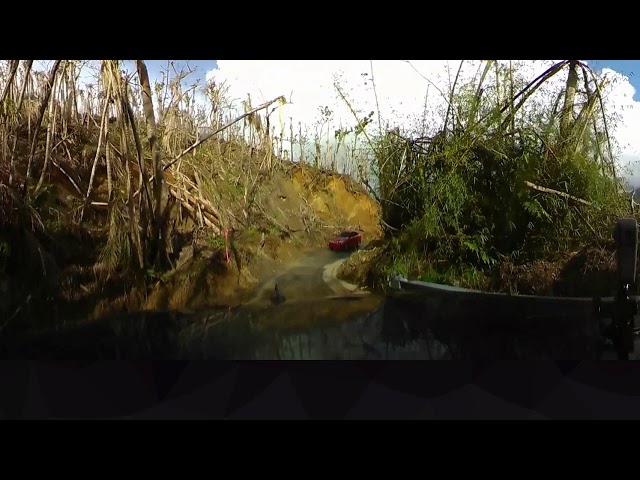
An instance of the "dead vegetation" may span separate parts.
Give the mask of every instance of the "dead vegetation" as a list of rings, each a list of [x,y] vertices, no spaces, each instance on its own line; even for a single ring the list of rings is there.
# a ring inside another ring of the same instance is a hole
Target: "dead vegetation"
[[[63,60],[49,62],[43,73],[30,60],[0,63],[0,316],[18,328],[44,328],[84,319],[96,319],[115,311],[200,308],[239,300],[242,290],[250,288],[266,264],[286,260],[308,245],[321,245],[340,228],[360,228],[373,237],[380,234],[376,204],[349,178],[292,162],[290,153],[283,154],[283,138],[276,138],[268,117],[287,101],[282,96],[254,107],[248,98],[240,115],[229,106],[224,85],[208,84],[202,89],[210,103],[208,111],[194,101],[197,85],[185,86],[190,69],[178,71],[169,63],[161,81],[151,83],[144,61],[135,61],[129,74],[122,61],[110,60],[95,62]],[[80,83],[80,72],[94,72],[95,83]]]

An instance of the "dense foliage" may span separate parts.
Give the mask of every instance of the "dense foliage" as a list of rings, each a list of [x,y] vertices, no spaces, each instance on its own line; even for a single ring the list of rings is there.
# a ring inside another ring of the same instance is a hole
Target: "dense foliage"
[[[391,271],[438,281],[457,281],[479,285],[494,266],[505,260],[517,263],[555,256],[589,243],[607,243],[611,237],[612,226],[618,216],[630,213],[628,197],[623,194],[622,184],[615,169],[601,93],[603,84],[579,61],[565,61],[555,65],[535,82],[516,81],[512,69],[497,69],[494,83],[490,85],[485,76],[475,83],[459,86],[452,92],[444,125],[437,134],[427,137],[412,137],[397,128],[373,138],[374,168],[379,179],[379,192],[389,230],[393,234]],[[556,95],[534,95],[535,90],[561,72],[567,76],[567,82]],[[499,95],[495,87],[496,81],[516,86]],[[584,74],[584,90],[575,89],[578,72]],[[524,109],[527,100],[536,105]],[[485,74],[492,62],[487,62]]]

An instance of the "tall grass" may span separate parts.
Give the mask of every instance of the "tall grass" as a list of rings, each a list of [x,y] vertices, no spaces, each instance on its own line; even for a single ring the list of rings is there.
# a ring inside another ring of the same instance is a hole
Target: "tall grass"
[[[341,171],[361,182],[382,204],[385,224],[398,236],[394,251],[397,258],[411,254],[413,271],[426,261],[438,266],[465,265],[487,270],[505,257],[514,261],[549,256],[587,242],[605,242],[615,217],[625,212],[625,200],[619,193],[620,174],[615,170],[608,123],[601,94],[604,85],[588,67],[575,61],[561,61],[535,80],[520,76],[515,65],[490,61],[479,64],[474,82],[454,81],[450,92],[442,92],[448,103],[441,125],[427,125],[427,114],[414,125],[382,125],[379,100],[376,95],[377,112],[361,112],[337,76],[334,87],[340,103],[353,113],[353,122],[336,126],[332,107],[319,108],[317,124],[305,128],[291,118],[289,131],[280,133],[283,112],[276,103],[233,123],[237,116],[256,107],[254,98],[229,99],[229,85],[194,81],[191,67],[179,71],[170,61],[159,80],[150,85],[159,154],[164,165],[207,134],[228,125],[211,140],[171,165],[164,180],[169,190],[211,200],[211,207],[194,221],[219,236],[231,219],[229,213],[215,208],[225,194],[214,180],[221,178],[242,197],[247,217],[260,176],[279,167],[280,158]],[[0,181],[9,188],[26,192],[24,200],[29,206],[54,175],[66,178],[73,193],[71,223],[96,222],[107,226],[103,258],[115,266],[146,268],[151,261],[152,237],[166,217],[157,212],[170,207],[152,200],[151,182],[158,186],[150,143],[139,74],[125,72],[118,61],[93,62],[71,60],[45,64],[45,73],[34,70],[32,61],[0,62]],[[553,98],[535,94],[555,75],[567,75],[566,87]],[[190,216],[188,205],[177,202],[177,216]],[[369,78],[375,88],[373,67]],[[93,76],[89,84],[79,79]]]
[[[487,62],[479,80],[466,84],[454,83],[441,129],[434,135],[419,138],[400,125],[381,133],[372,132],[369,139],[371,167],[377,180],[385,221],[390,231],[402,230],[392,244],[396,270],[419,277],[432,276],[434,271],[459,276],[469,270],[488,273],[501,261],[523,262],[535,259],[550,258],[591,243],[608,244],[616,217],[630,213],[608,137],[610,126],[600,95],[604,85],[586,66],[577,61],[562,61],[536,79],[515,79],[512,69],[500,68],[491,82],[486,75],[494,62]],[[565,87],[556,98],[535,97],[535,92],[555,75],[567,74]],[[583,79],[582,90],[575,88],[579,72]]]

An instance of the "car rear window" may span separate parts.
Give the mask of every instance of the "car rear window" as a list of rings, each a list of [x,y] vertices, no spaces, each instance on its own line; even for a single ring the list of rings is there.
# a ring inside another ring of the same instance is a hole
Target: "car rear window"
[[[346,231],[339,233],[339,237],[348,237],[352,236],[351,233],[351,232]]]

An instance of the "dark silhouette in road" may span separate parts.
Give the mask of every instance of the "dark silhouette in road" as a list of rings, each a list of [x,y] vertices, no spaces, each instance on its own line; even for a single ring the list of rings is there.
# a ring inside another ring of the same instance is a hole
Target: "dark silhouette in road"
[[[271,302],[276,305],[278,305],[282,303],[286,300],[286,298],[279,289],[279,287],[277,283],[275,285],[275,290],[273,294],[271,296]]]

